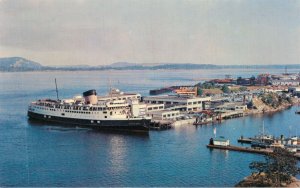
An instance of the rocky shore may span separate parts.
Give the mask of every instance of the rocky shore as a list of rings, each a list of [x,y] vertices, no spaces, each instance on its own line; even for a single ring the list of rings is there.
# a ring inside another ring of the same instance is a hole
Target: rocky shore
[[[276,107],[274,107],[270,105],[265,104],[262,100],[262,99],[256,97],[256,98],[253,99],[253,104],[254,108],[249,110],[246,112],[248,115],[255,114],[269,113],[273,113],[281,111],[286,109],[294,105],[299,104],[297,99],[292,99],[292,101],[290,102],[284,101],[279,105]]]
[[[237,184],[236,183],[235,187],[273,187],[272,183],[270,181],[266,180],[265,179],[265,174],[261,173],[262,174],[253,173],[253,174],[247,177],[246,177],[241,181]],[[281,187],[300,187],[300,180],[294,177],[292,177],[291,183],[288,184],[284,183],[281,184]]]

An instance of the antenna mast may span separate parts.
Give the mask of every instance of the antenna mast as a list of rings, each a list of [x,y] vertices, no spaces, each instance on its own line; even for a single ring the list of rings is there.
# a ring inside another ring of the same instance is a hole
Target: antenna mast
[[[55,84],[56,88],[57,100],[59,100],[58,93],[57,82],[55,77]]]

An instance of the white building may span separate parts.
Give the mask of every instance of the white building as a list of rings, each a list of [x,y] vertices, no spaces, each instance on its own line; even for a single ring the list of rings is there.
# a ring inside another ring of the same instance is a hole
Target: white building
[[[169,110],[164,110],[160,111],[156,111],[147,113],[153,118],[151,119],[158,120],[174,120],[179,117],[180,117],[180,113],[179,111]]]
[[[146,103],[146,111],[147,113],[151,112],[164,110],[164,104],[154,104]]]
[[[165,105],[165,109],[173,110],[186,111],[200,111],[204,109],[206,105],[206,103],[210,103],[211,99],[211,97],[204,97],[184,96],[174,95],[170,95],[168,96],[158,96],[144,97],[143,100],[145,103],[154,104],[163,104]]]
[[[272,85],[279,86],[279,85],[284,86],[299,86],[299,81],[295,80],[272,80],[271,83]]]
[[[217,106],[214,111],[216,112],[220,112],[235,111],[243,111],[247,110],[247,106],[246,104],[238,103],[225,103],[225,104]]]
[[[230,144],[229,140],[222,137],[218,138],[213,139],[213,145],[220,146],[229,146]]]

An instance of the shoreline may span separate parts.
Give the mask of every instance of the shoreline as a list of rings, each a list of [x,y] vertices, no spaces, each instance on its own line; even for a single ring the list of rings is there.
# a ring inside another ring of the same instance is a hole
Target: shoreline
[[[233,186],[236,187],[261,187],[261,186],[266,187],[270,187],[273,185],[268,184],[268,182],[265,183],[267,184],[262,184],[258,181],[253,178],[257,176],[257,173],[252,173],[251,175],[247,176],[242,180],[235,185]],[[300,180],[295,177],[292,177],[291,179],[291,183],[288,184],[284,183],[280,186],[285,187],[300,187]],[[260,174],[261,177],[265,176],[264,174]]]

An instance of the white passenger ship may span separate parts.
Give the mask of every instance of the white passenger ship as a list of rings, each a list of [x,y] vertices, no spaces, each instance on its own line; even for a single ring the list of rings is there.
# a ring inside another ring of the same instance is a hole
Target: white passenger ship
[[[125,94],[114,88],[108,95],[103,97],[97,96],[96,90],[90,90],[83,93],[83,96],[74,97],[73,99],[57,100],[46,99],[33,102],[29,105],[28,112],[29,118],[52,122],[63,123],[76,126],[85,127],[107,130],[129,131],[148,132],[151,119],[141,112],[139,106],[139,100],[141,96],[138,94]]]

